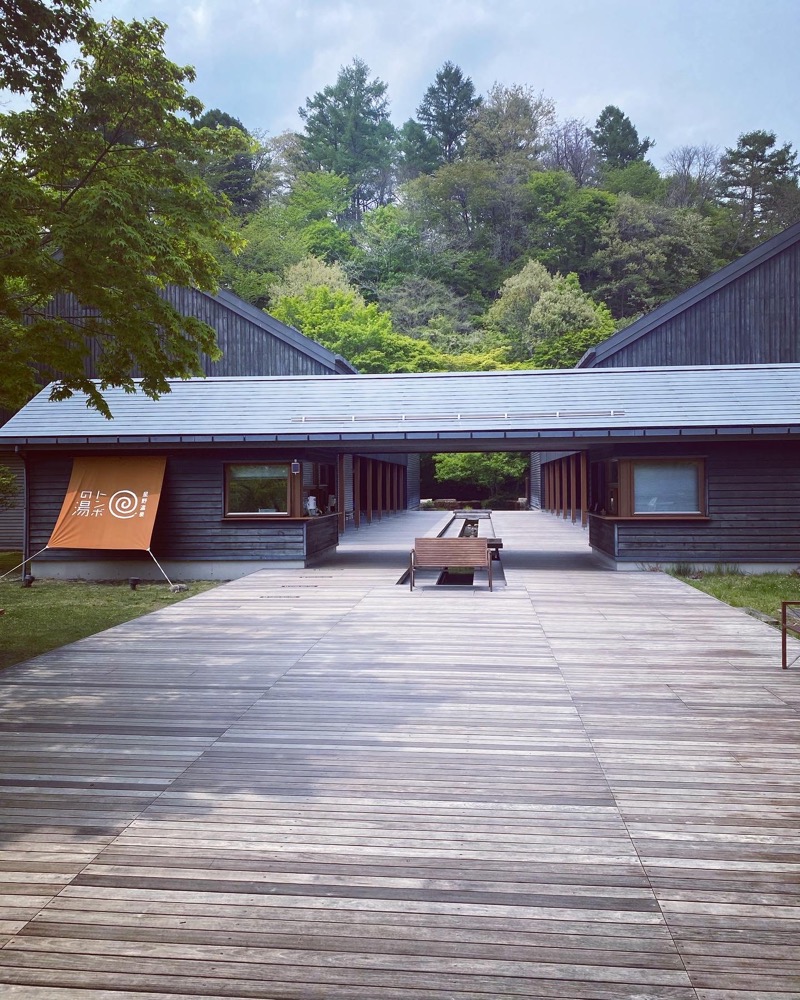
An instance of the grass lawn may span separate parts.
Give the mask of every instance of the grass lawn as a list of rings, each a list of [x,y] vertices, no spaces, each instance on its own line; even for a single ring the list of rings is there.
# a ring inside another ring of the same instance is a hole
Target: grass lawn
[[[706,573],[696,580],[677,574],[678,578],[732,606],[752,608],[777,619],[780,619],[780,605],[782,600],[800,600],[800,576],[772,573],[755,575]]]
[[[6,610],[0,618],[0,669],[51,649],[77,640],[121,623],[167,606],[216,586],[216,582],[204,581],[188,583],[188,591],[172,594],[166,582],[141,583],[136,591],[132,591],[127,582],[93,582],[38,580],[29,588],[23,588],[16,573],[0,583],[0,607]],[[0,574],[17,564],[19,557],[10,560],[7,553],[0,553]]]

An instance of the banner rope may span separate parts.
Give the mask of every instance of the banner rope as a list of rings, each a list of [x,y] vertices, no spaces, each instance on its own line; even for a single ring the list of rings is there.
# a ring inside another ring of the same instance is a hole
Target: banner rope
[[[0,580],[4,579],[12,573],[37,557],[50,546],[46,545],[36,553],[27,559],[24,560],[19,564],[0,576]]]
[[[176,586],[170,579],[167,574],[150,549],[148,547],[147,551],[169,584],[171,589]]]

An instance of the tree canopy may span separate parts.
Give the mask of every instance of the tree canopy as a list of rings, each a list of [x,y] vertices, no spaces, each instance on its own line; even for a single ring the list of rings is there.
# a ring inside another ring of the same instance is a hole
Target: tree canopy
[[[461,156],[470,121],[481,103],[471,79],[464,76],[460,68],[448,60],[437,73],[434,82],[427,90],[417,110],[417,118],[424,131],[436,145],[440,162],[451,163]]]
[[[165,25],[157,21],[112,22],[82,26],[76,80],[47,92],[32,88],[28,110],[0,114],[0,403],[12,408],[26,401],[43,379],[56,379],[55,400],[83,389],[93,406],[107,413],[101,390],[111,385],[134,389],[133,372],[139,369],[142,390],[153,396],[168,390],[166,378],[199,374],[199,352],[216,353],[214,333],[203,324],[174,310],[159,293],[170,282],[213,290],[220,269],[214,252],[218,243],[235,241],[227,223],[228,209],[225,199],[212,193],[196,168],[212,155],[233,152],[239,143],[239,131],[196,129],[191,122],[203,109],[183,86],[193,79],[193,70],[170,63],[163,52]],[[89,355],[101,384],[99,390],[85,375]],[[53,311],[49,304],[59,294],[68,307]]]
[[[601,111],[591,135],[594,145],[603,162],[610,168],[623,168],[637,161],[642,160],[648,151],[655,144],[648,137],[640,141],[637,130],[629,118],[616,106],[608,105]]]
[[[353,218],[358,219],[366,209],[385,203],[390,196],[395,137],[395,130],[389,118],[386,84],[377,78],[369,80],[369,68],[363,60],[356,58],[350,65],[342,67],[336,82],[309,98],[298,111],[305,125],[303,148],[308,161],[317,168],[347,177],[351,186],[351,208]]]

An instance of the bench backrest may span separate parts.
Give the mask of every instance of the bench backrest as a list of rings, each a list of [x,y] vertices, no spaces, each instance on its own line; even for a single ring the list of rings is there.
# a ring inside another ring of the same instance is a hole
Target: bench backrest
[[[472,567],[488,565],[490,556],[486,538],[476,538],[459,537],[455,538],[416,538],[414,544],[414,561],[418,566],[468,566]]]

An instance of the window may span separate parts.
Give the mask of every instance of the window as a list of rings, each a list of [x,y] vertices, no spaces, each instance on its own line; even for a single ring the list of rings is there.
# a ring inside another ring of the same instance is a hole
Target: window
[[[597,478],[604,491],[603,513],[609,516],[626,517],[667,516],[694,517],[705,516],[705,461],[701,458],[621,458],[605,462],[605,474]]]
[[[631,461],[632,472],[633,514],[668,513],[697,514],[702,513],[700,502],[700,480],[698,463],[693,461]]]
[[[289,501],[290,468],[288,464],[226,465],[225,516],[287,516],[290,510]]]

